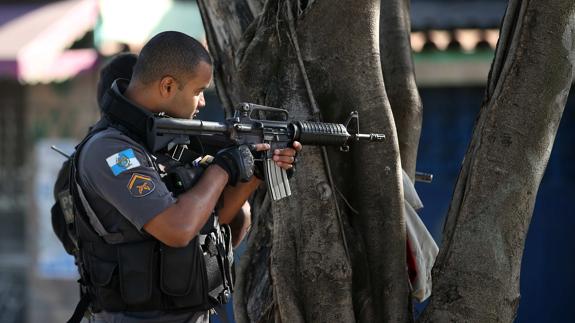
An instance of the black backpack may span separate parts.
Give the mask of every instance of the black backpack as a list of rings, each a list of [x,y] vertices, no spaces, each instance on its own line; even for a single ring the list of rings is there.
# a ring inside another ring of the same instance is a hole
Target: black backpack
[[[76,257],[78,251],[77,238],[74,226],[74,210],[73,198],[70,192],[70,174],[73,155],[63,163],[56,180],[54,187],[54,196],[55,202],[51,209],[51,219],[53,230],[61,242],[67,253]]]

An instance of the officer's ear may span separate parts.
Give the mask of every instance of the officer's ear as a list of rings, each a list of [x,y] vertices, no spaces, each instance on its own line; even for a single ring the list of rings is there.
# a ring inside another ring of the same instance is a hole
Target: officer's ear
[[[177,88],[178,84],[177,85],[177,80],[171,76],[168,75],[163,77],[162,78],[159,83],[159,85],[160,95],[164,98],[170,98],[175,92]]]

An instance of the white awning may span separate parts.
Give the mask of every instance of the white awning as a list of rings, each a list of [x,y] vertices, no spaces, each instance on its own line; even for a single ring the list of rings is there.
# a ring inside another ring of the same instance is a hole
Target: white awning
[[[0,26],[0,77],[15,77],[26,83],[50,82],[64,80],[73,76],[82,70],[89,68],[97,61],[97,53],[94,49],[66,50],[72,44],[95,26],[98,14],[98,5],[96,0],[68,0],[55,2],[38,7],[16,17]],[[6,5],[0,5],[1,10]]]
[[[204,30],[198,7],[195,1],[157,0],[152,1],[130,0],[100,0],[100,8],[101,20],[96,31],[96,43],[101,53],[106,56],[114,54],[127,45],[131,51],[138,52],[147,40],[159,32],[171,30],[183,32],[201,41],[204,37]]]

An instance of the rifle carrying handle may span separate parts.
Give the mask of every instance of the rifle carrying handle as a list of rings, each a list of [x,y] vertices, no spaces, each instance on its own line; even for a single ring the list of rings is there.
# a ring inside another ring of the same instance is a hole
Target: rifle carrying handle
[[[258,118],[253,118],[252,116],[254,112],[273,112],[275,117],[279,114],[280,118],[273,118],[275,119],[280,119],[275,121],[287,121],[289,117],[289,114],[287,110],[283,109],[265,106],[255,104],[251,103],[239,103],[235,108],[235,113],[234,118],[249,118],[250,120],[263,120]]]

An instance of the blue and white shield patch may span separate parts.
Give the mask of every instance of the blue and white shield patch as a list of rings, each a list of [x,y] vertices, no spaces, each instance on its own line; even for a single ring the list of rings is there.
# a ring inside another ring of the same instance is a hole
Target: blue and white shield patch
[[[106,158],[106,161],[115,176],[116,176],[127,170],[140,166],[140,163],[136,157],[133,150],[129,148]]]

